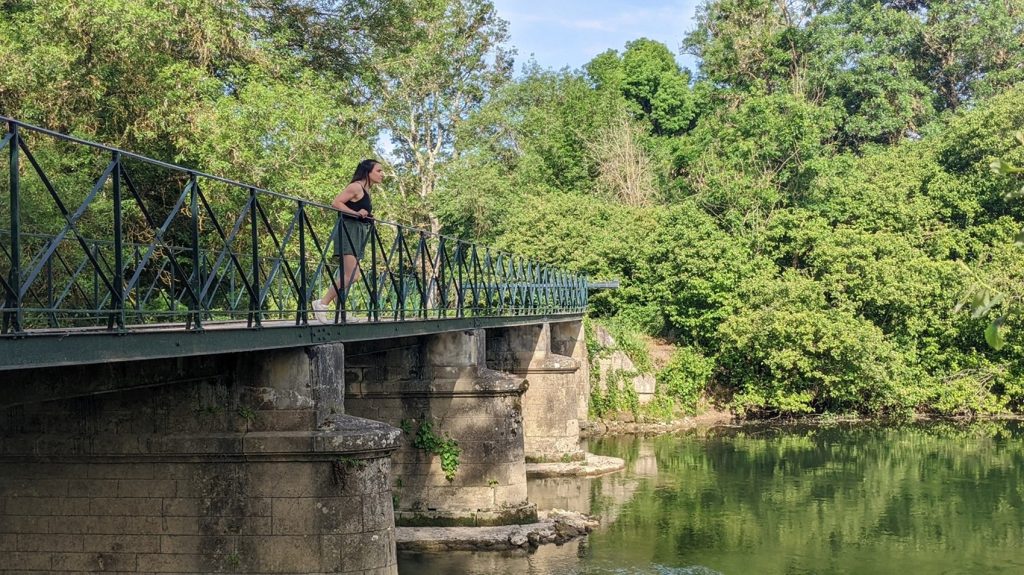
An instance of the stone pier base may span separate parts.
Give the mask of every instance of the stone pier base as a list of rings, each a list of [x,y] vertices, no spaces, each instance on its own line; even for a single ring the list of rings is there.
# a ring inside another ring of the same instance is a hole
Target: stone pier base
[[[579,414],[581,401],[580,362],[573,358],[552,352],[552,335],[550,323],[488,330],[486,348],[488,368],[527,378],[529,388],[523,399],[525,440],[524,447],[527,462],[558,462],[583,461],[586,455],[580,444]],[[560,348],[572,349],[566,342],[567,336],[560,340]]]
[[[397,573],[389,459],[401,431],[386,425],[339,413],[343,406],[338,379],[343,351],[339,345],[321,349],[201,358],[191,362],[167,361],[76,369],[78,377],[144,383],[139,389],[7,406],[0,416],[0,573],[138,572],[143,573]],[[57,370],[34,370],[39,386],[67,375]]]
[[[484,340],[482,329],[421,337],[351,345],[346,375],[346,408],[349,413],[384,422],[404,430],[401,445],[392,457],[397,525],[503,525],[536,522],[536,507],[527,500],[521,397],[526,387],[524,379],[483,368]],[[430,450],[430,444],[444,443],[449,456],[458,464],[455,468],[444,469],[445,455]]]

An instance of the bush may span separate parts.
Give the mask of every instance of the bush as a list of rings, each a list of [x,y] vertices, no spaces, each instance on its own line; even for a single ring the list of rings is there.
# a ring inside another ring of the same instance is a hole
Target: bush
[[[714,368],[714,360],[705,357],[698,351],[690,347],[677,349],[669,361],[656,375],[658,396],[666,396],[671,398],[686,412],[691,414],[696,413],[698,403],[706,389]]]

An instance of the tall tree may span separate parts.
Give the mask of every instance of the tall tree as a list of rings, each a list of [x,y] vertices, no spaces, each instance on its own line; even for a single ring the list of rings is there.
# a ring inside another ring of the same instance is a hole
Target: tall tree
[[[412,29],[413,3],[409,0],[246,0],[252,12],[266,24],[262,33],[275,39],[278,48],[299,58],[306,66],[322,73],[329,73],[338,78],[345,79],[364,72],[363,68],[375,57],[397,50],[408,41],[408,30]]]
[[[360,76],[361,85],[374,105],[380,127],[392,138],[400,178],[399,186],[403,196],[417,200],[419,213],[414,215],[418,222],[428,222],[433,231],[439,231],[440,223],[429,203],[438,183],[441,166],[450,160],[455,152],[455,135],[459,124],[482,105],[493,91],[510,77],[513,55],[504,45],[508,38],[507,23],[498,16],[490,0],[410,0],[413,28],[405,45],[395,53],[370,61],[371,70]]]

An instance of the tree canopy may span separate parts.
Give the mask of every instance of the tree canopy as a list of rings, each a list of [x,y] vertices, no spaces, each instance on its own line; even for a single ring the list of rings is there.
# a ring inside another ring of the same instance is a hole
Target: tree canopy
[[[1024,165],[1024,144],[1011,137],[1024,127],[1024,1],[706,0],[678,46],[701,61],[697,70],[680,68],[672,48],[644,37],[607,50],[578,70],[549,70],[529,62],[514,74],[506,24],[488,0],[94,0],[11,0],[0,3],[0,113],[294,195],[329,201],[362,157],[382,154],[392,177],[376,203],[384,217],[474,239],[600,278],[621,279],[621,288],[593,295],[590,314],[672,342],[680,350],[661,377],[666,393],[692,406],[692,393],[704,393],[745,414],[846,413],[899,415],[916,411],[958,415],[1020,410],[1024,405],[1024,346],[1010,336],[998,352],[985,344],[983,310],[1000,314],[1000,338],[1019,329],[1024,254],[1016,244],[1024,218],[1019,175],[1008,167]]]

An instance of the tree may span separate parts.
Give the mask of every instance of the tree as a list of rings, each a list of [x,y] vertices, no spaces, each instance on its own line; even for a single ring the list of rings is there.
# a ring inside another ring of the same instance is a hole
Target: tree
[[[265,23],[262,34],[274,40],[274,46],[290,55],[297,57],[308,68],[346,81],[354,75],[362,75],[374,60],[399,50],[410,41],[409,31],[413,29],[412,11],[414,6],[410,0],[246,0],[250,10]]]
[[[805,25],[814,16],[816,3],[792,3],[769,0],[707,0],[698,10],[696,17],[697,27],[683,40],[683,49],[702,59],[701,74],[719,87],[746,90],[756,87],[769,93],[781,91],[803,94],[806,90]]]
[[[919,75],[936,92],[936,107],[940,109],[955,109],[979,95],[989,95],[1024,79],[1024,52],[1021,39],[1024,16],[1024,0],[1003,0],[996,2],[981,0],[932,0],[913,10],[914,15],[925,22],[914,53]]]
[[[663,136],[678,135],[689,129],[697,111],[696,100],[689,86],[690,74],[680,68],[671,52],[662,43],[643,38],[627,43],[625,51],[621,56],[612,49],[600,54],[585,65],[588,77],[597,89],[620,94],[629,110],[638,119],[648,124],[653,135]]]
[[[506,21],[500,20],[490,0],[412,0],[411,13],[414,29],[405,45],[397,52],[371,62],[372,69],[360,78],[368,99],[372,102],[380,126],[392,139],[400,177],[398,184],[403,196],[414,195],[419,201],[417,220],[428,222],[432,231],[439,232],[440,224],[429,203],[437,185],[441,167],[456,154],[455,136],[460,123],[466,120],[470,113],[480,108],[493,91],[507,80],[511,71],[511,53],[503,46],[508,37]]]
[[[602,128],[597,138],[589,142],[589,150],[598,166],[599,174],[596,181],[597,186],[611,197],[628,206],[641,206],[650,205],[657,196],[656,181],[650,158],[642,146],[643,130],[639,125],[624,114],[620,114],[618,120]]]

